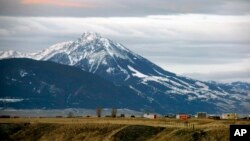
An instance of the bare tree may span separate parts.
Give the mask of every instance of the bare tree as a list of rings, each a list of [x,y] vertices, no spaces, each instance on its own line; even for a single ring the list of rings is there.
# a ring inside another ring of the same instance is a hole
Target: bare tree
[[[74,116],[73,112],[69,112],[67,116],[69,118],[73,118]]]
[[[117,109],[116,108],[112,108],[111,115],[111,116],[115,118],[117,113]]]
[[[102,110],[103,109],[99,107],[96,109],[96,113],[97,117],[101,117]]]

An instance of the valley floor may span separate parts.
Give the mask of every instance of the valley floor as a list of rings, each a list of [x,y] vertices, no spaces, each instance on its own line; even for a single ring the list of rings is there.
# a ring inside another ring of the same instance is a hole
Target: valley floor
[[[0,140],[23,140],[58,141],[74,141],[78,140],[95,141],[166,141],[213,141],[217,140],[224,141],[229,141],[229,125],[234,124],[250,124],[250,121],[230,120],[191,119],[184,121],[173,119],[154,119],[132,118],[95,118],[89,117],[91,118],[0,118]]]

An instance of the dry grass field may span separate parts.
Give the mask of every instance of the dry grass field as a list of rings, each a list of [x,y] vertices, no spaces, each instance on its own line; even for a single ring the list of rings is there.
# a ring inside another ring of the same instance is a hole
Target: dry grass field
[[[190,119],[186,121],[171,119],[154,119],[132,118],[97,118],[91,117],[93,118],[12,118],[0,119],[0,140],[16,140],[31,141],[35,140],[44,141],[79,141],[83,140],[90,141],[229,141],[229,124],[250,124],[250,121],[236,120],[223,120],[201,119]]]

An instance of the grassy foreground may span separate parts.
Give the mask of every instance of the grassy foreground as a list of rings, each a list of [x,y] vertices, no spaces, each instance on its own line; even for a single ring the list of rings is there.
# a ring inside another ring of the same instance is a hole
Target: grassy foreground
[[[183,121],[174,119],[158,119],[126,118],[21,118],[13,119],[0,119],[0,140],[20,140],[31,141],[35,140],[44,141],[75,141],[79,140],[94,141],[229,141],[229,124],[250,124],[250,121],[219,120],[201,119],[191,119],[187,121]]]

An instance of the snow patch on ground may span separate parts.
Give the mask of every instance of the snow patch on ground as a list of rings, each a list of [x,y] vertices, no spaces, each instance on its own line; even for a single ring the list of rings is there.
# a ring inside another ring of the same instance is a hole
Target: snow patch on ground
[[[127,68],[128,66],[129,70],[131,70],[133,72],[132,75],[137,77],[140,78],[145,78],[149,76],[147,75],[146,75],[140,72],[132,67],[128,65]]]
[[[109,68],[105,71],[110,74],[114,72],[115,68]]]
[[[160,75],[164,76],[166,76],[155,69],[153,69],[156,73]]]
[[[21,77],[25,77],[28,73],[24,70],[20,70],[19,74],[20,74]]]
[[[0,98],[0,102],[12,103],[19,102],[23,101],[24,99],[10,98]]]
[[[138,94],[136,95],[143,96],[143,93],[132,86],[130,84],[129,88],[130,88],[136,92]]]
[[[155,99],[151,97],[147,97],[147,99],[151,104],[154,100]]]
[[[205,84],[201,82],[198,81],[194,83],[197,84],[195,85],[202,87],[202,89],[208,91],[209,89],[209,87]]]

